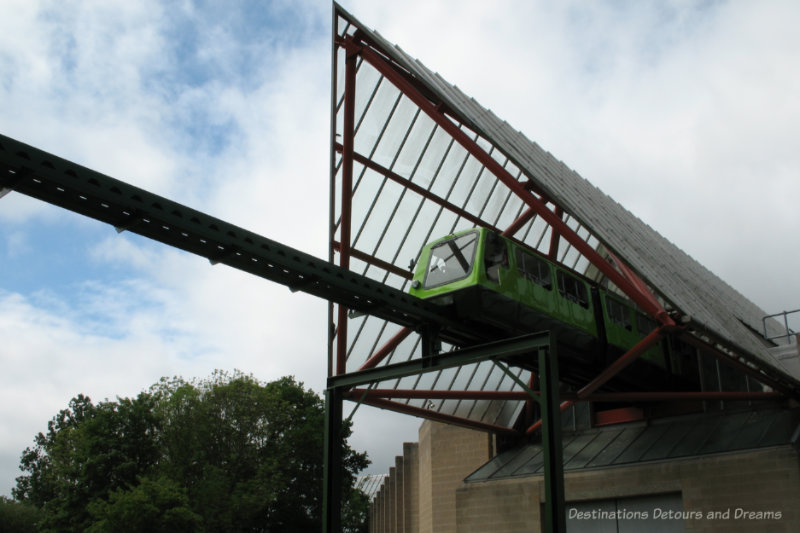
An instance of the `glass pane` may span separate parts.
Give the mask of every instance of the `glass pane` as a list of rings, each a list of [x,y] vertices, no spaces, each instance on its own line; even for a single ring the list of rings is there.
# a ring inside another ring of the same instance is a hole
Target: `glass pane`
[[[467,277],[471,272],[475,257],[478,236],[478,232],[472,232],[445,241],[432,248],[424,285],[427,289],[452,282]]]

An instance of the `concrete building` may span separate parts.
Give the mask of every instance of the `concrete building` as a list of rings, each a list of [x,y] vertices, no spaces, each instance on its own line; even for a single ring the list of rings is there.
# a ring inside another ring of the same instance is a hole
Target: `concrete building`
[[[800,530],[800,455],[797,448],[800,435],[800,409],[761,408],[719,412],[597,427],[564,428],[564,454],[568,531],[741,532],[761,531],[790,532]],[[544,496],[541,447],[533,442],[497,453],[495,438],[480,432],[428,421],[421,425],[419,443],[404,443],[403,452],[371,507],[370,532],[374,533],[517,533],[542,531],[541,514]]]

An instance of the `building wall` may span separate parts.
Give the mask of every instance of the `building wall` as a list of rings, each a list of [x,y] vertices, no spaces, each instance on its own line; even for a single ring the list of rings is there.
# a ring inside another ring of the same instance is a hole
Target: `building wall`
[[[425,421],[420,430],[420,457],[425,456],[425,462],[420,462],[420,524],[419,533],[456,533],[456,489],[462,483],[464,478],[488,461],[491,457],[490,435],[484,433],[445,424]]]
[[[682,516],[674,519],[655,509],[648,509],[650,519],[661,513],[660,521],[676,520],[683,523],[686,532],[696,533],[705,532],[800,531],[800,462],[797,451],[790,446],[649,464],[566,473],[565,478],[567,510],[570,502],[588,502],[648,495],[681,494],[683,509]],[[544,500],[544,481],[542,475],[511,479],[462,484],[456,492],[457,533],[466,533],[492,531],[496,533],[539,532],[541,506]]]
[[[787,446],[628,466],[568,472],[565,477],[567,508],[571,502],[580,503],[584,509],[609,500],[628,502],[634,497],[663,496],[674,501],[679,494],[682,516],[675,518],[660,516],[656,525],[692,533],[769,531],[788,532],[800,531],[800,456],[793,446]],[[421,428],[419,444],[406,443],[389,478],[371,506],[371,533],[527,533],[539,531],[544,494],[544,476],[530,476],[492,481],[467,483],[462,480],[488,460],[492,446],[487,434],[426,421]],[[650,499],[644,508],[654,520],[658,499]],[[634,521],[632,525],[651,531],[654,524]]]
[[[372,504],[370,512],[370,533],[456,533],[456,490],[465,477],[489,460],[491,455],[491,439],[488,434],[425,420],[420,429],[418,444],[406,443],[403,447],[403,455],[396,458],[395,466],[390,469],[390,474]]]
[[[404,443],[402,460],[404,480],[403,502],[404,528],[401,533],[414,533],[419,531],[419,501],[420,497],[419,490],[419,445],[416,443]]]

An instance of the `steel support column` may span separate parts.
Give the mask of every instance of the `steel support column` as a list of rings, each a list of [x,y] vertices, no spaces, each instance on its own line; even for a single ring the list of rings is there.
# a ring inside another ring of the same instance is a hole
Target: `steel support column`
[[[325,428],[324,447],[325,451],[323,472],[322,533],[339,533],[341,529],[341,511],[343,502],[342,493],[343,467],[342,427],[343,417],[343,402],[341,389],[329,388],[325,395]]]
[[[545,390],[557,396],[553,401],[557,404],[558,385],[557,362],[549,360],[556,358],[555,349],[547,350],[554,343],[549,332],[540,332],[501,341],[497,341],[418,359],[328,377],[326,395],[325,473],[323,507],[324,533],[340,532],[342,499],[341,490],[342,466],[341,434],[342,422],[342,403],[345,393],[352,395],[354,387],[455,367],[487,360],[505,359],[546,350],[545,355],[539,355],[550,372],[544,380],[551,379],[554,384]],[[511,429],[377,398],[369,398],[369,391],[360,390],[358,395],[367,404],[409,414],[496,433],[517,433]],[[557,440],[558,446],[551,461],[559,461],[559,466],[551,469],[551,475],[560,475],[561,479],[554,481],[553,494],[557,494],[560,486],[562,497],[553,501],[552,495],[548,496],[549,506],[561,502],[561,512],[563,516],[563,469],[561,465],[560,420],[557,413],[548,417],[553,427],[548,426],[548,438]],[[557,509],[554,516],[559,516]]]
[[[545,495],[545,531],[552,533],[566,533],[566,523],[563,460],[560,408],[557,345],[554,338],[548,349],[540,348],[538,352],[538,358],[540,390],[539,400],[542,417],[542,443],[544,458]]]

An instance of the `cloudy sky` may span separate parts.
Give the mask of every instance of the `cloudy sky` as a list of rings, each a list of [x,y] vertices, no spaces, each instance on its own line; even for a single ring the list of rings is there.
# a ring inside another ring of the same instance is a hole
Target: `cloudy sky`
[[[800,4],[793,1],[626,2],[442,1],[408,0],[404,3],[351,0],[342,5],[572,167],[768,312],[800,308],[796,230],[800,227]],[[320,257],[327,257],[328,167],[331,5],[321,0],[209,1],[1,0],[0,5],[0,132]],[[19,455],[52,416],[80,392],[97,400],[134,395],[164,376],[206,377],[215,369],[239,369],[267,381],[290,373],[318,392],[324,388],[326,303],[132,235],[117,236],[113,228],[10,192],[0,202],[0,494],[8,494],[18,473]],[[385,472],[404,440],[414,439],[418,420],[362,408],[356,415],[355,447],[370,452],[374,472]]]

